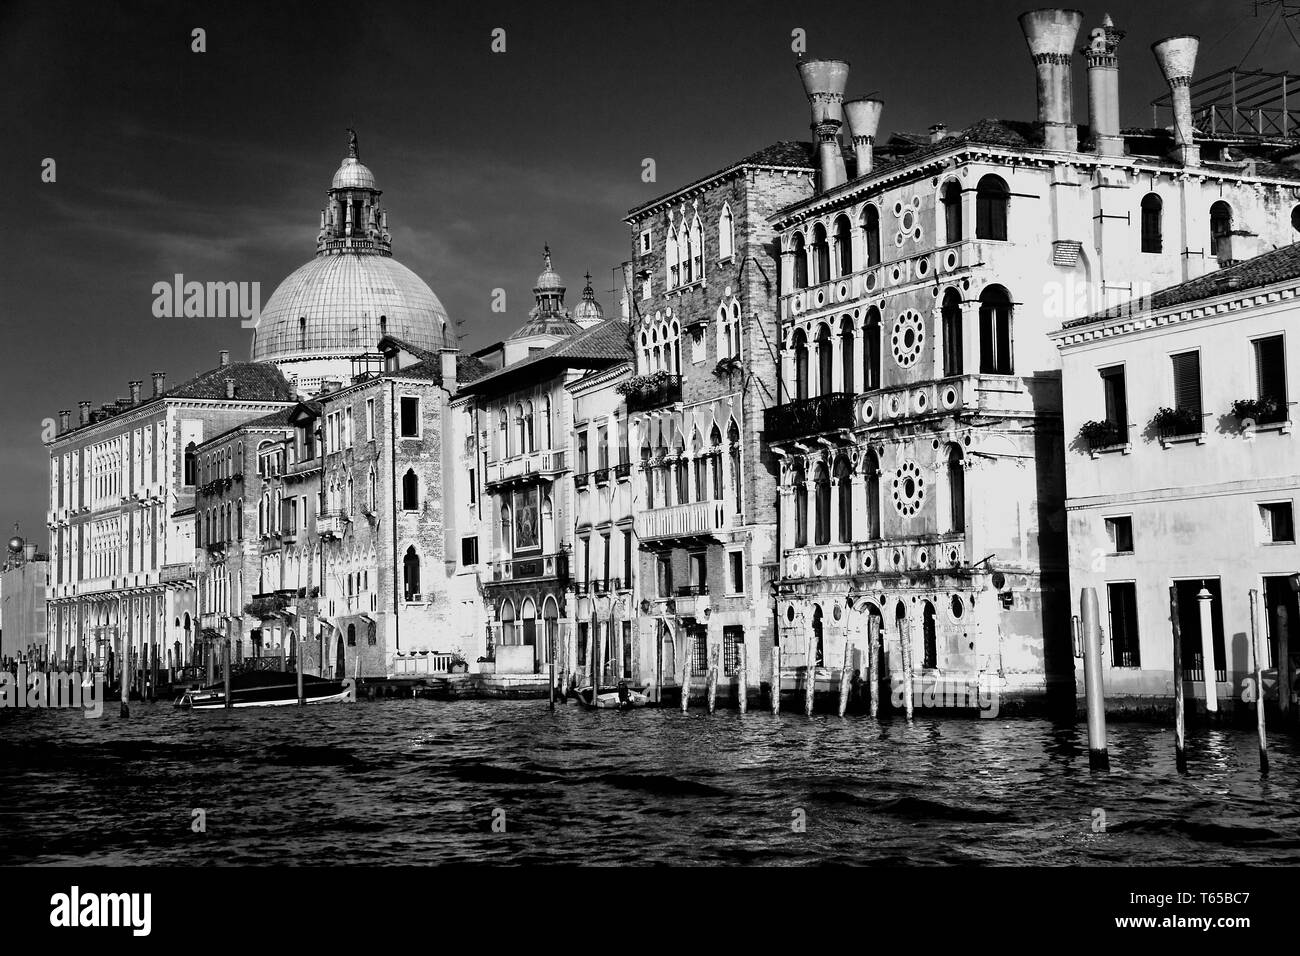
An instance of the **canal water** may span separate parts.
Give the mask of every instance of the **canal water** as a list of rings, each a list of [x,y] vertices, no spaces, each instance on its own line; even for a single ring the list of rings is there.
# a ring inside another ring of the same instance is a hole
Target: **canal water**
[[[1300,863],[1300,747],[1290,734],[1270,736],[1271,776],[1261,779],[1253,732],[1198,728],[1189,733],[1189,775],[1174,772],[1172,730],[1147,724],[1110,724],[1110,774],[1089,773],[1085,728],[1027,720],[929,718],[883,721],[820,715],[654,710],[590,713],[571,705],[549,714],[545,701],[413,701],[207,713],[180,712],[165,704],[133,703],[131,719],[57,711],[0,711],[0,863],[300,865],[479,862],[514,864],[554,862],[686,864],[1097,864]]]

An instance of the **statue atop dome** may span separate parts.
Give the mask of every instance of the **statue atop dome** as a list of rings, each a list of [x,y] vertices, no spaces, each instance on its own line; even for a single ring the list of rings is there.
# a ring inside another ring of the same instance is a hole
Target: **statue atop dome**
[[[356,131],[350,127],[345,130],[349,134],[348,157],[359,160],[359,152],[358,139]]]

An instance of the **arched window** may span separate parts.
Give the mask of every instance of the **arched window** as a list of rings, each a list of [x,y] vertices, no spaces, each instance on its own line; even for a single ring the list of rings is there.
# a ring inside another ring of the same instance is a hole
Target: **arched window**
[[[881,257],[879,212],[875,206],[868,204],[864,209],[861,220],[866,254],[866,266],[871,267],[879,264]]]
[[[536,646],[536,605],[531,597],[525,599],[521,608],[520,621],[521,628],[520,643],[526,646]]]
[[[708,459],[704,453],[703,441],[697,426],[693,431],[692,442],[692,453],[694,465],[695,501],[706,501],[710,499],[708,484]]]
[[[840,455],[836,461],[834,474],[837,485],[836,491],[838,510],[838,541],[842,543],[848,543],[852,541],[852,528],[853,522],[852,507],[852,473],[847,457]]]
[[[544,662],[549,662],[554,654],[558,638],[558,626],[559,620],[558,605],[553,596],[548,596],[543,604],[544,638]]]
[[[419,503],[419,494],[418,479],[413,469],[408,469],[402,479],[402,506],[404,511],[413,511],[418,509]]]
[[[864,346],[863,353],[864,371],[863,382],[865,390],[869,391],[881,388],[881,321],[879,309],[873,306],[868,309],[864,325]]]
[[[678,240],[670,225],[666,241],[665,254],[665,262],[667,266],[666,284],[669,289],[678,286],[679,262]]]
[[[512,529],[511,510],[509,505],[503,505],[500,517],[500,542],[503,553],[509,555],[513,553],[512,544]]]
[[[792,467],[791,474],[794,502],[794,537],[795,547],[806,547],[808,542],[807,537],[808,501],[807,497],[806,474],[802,461],[796,460]]]
[[[955,288],[949,288],[944,294],[941,306],[941,328],[943,355],[943,375],[948,376],[963,375],[963,352],[961,295]]]
[[[988,286],[981,294],[979,311],[980,329],[980,372],[987,374],[1012,374],[1012,304],[1006,289],[999,285]]]
[[[526,421],[523,404],[518,402],[515,408],[515,423],[517,431],[516,449],[517,453],[522,454],[526,453],[529,449],[527,438],[527,434]]]
[[[1300,235],[1300,205],[1296,205],[1291,212],[1291,223],[1294,232]]]
[[[542,499],[541,516],[541,539],[539,546],[544,553],[554,550],[555,544],[554,518],[552,497],[548,496]]]
[[[1007,216],[1009,197],[1009,190],[1004,180],[997,175],[989,174],[981,178],[977,186],[976,201],[976,239],[1007,240]]]
[[[196,447],[194,443],[190,442],[186,447],[184,454],[184,484],[187,486],[192,486],[196,484],[197,472],[197,464]]]
[[[730,471],[735,513],[739,515],[743,513],[743,497],[741,480],[742,474],[742,465],[739,429],[734,418],[729,421],[728,432]],[[718,499],[722,498],[722,492],[719,488],[717,494]]]
[[[691,275],[697,280],[704,279],[703,258],[703,249],[704,243],[701,223],[697,214],[693,219],[690,229],[688,246],[691,256]]]
[[[850,275],[853,271],[851,227],[848,217],[841,215],[835,221],[835,240],[838,275],[843,276]]]
[[[823,323],[818,326],[817,338],[818,354],[819,395],[827,395],[833,393],[833,375],[834,361],[831,332],[828,326]]]
[[[815,502],[815,543],[819,545],[829,544],[831,535],[830,526],[830,502],[831,496],[829,476],[825,463],[818,462],[814,472]]]
[[[804,237],[802,233],[796,233],[792,245],[794,260],[793,265],[794,269],[793,284],[796,289],[803,289],[808,287],[808,263]]]
[[[1162,201],[1156,193],[1149,193],[1141,200],[1141,252],[1146,253],[1162,253]]]
[[[533,401],[529,401],[526,405],[524,415],[525,427],[527,443],[526,446],[529,452],[536,452],[536,442],[534,412],[535,412]]]
[[[354,501],[354,483],[353,478],[349,476],[346,483],[346,490],[344,508],[345,513],[350,515],[353,511]]]
[[[946,466],[947,492],[949,503],[949,532],[965,532],[965,513],[964,454],[960,446],[951,443],[948,447]]]
[[[868,451],[861,466],[864,474],[866,499],[867,535],[869,540],[877,540],[881,538],[879,461],[874,451]]]
[[[855,367],[853,322],[849,316],[845,315],[841,318],[840,329],[841,363],[841,391],[848,393],[854,392],[854,371]]]
[[[350,647],[356,647],[356,632],[355,623],[349,623],[347,630],[347,645]]]
[[[543,406],[543,429],[545,444],[546,449],[554,448],[553,439],[551,405],[551,401],[549,396],[544,399]]]
[[[795,400],[802,400],[809,397],[809,360],[807,343],[805,333],[801,330],[797,330],[794,335],[793,347],[795,371]]]
[[[815,605],[812,620],[812,638],[809,649],[808,662],[808,667],[824,666],[824,631],[822,610],[820,605]]]
[[[951,244],[962,240],[962,224],[961,187],[957,180],[950,180],[944,185],[941,195],[941,200],[944,214],[945,232],[945,242]]]
[[[503,602],[500,611],[500,615],[502,627],[502,646],[508,646],[516,645],[515,609],[512,601],[508,599]]]
[[[367,508],[372,512],[376,510],[377,494],[377,474],[375,468],[372,466],[369,471],[368,477],[367,500]]]
[[[409,546],[405,553],[403,560],[403,575],[405,600],[409,602],[421,600],[420,569],[420,560],[413,546]]]
[[[502,436],[503,452],[505,457],[512,457],[516,450],[513,445],[512,437],[514,433],[510,426],[510,417],[509,406],[503,405],[500,410],[499,427]]]
[[[719,218],[719,259],[724,260],[732,256],[734,240],[733,219],[729,205],[725,204]]]
[[[813,282],[816,284],[825,282],[830,279],[830,251],[826,228],[819,222],[814,228],[813,237],[813,248],[814,270]]]
[[[1210,209],[1210,226],[1212,254],[1219,259],[1221,264],[1231,260],[1231,238],[1233,217],[1231,208],[1227,202],[1221,200],[1215,202]]]
[[[676,484],[675,489],[677,497],[676,503],[681,504],[690,502],[689,491],[689,466],[686,457],[686,450],[684,441],[679,438],[676,450],[675,472]]]
[[[922,667],[932,669],[937,667],[937,637],[936,632],[935,609],[933,604],[928,600],[923,603],[922,618],[923,644],[923,654]]]

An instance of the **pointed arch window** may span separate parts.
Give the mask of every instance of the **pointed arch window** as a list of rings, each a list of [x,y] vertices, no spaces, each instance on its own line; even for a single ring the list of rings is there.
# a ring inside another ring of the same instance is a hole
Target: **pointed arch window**
[[[814,228],[813,250],[814,270],[813,283],[818,284],[828,281],[831,277],[829,242],[825,226],[818,222]]]
[[[922,667],[932,669],[937,667],[937,646],[936,617],[934,605],[928,599],[924,603],[922,615],[923,649]]]
[[[667,265],[667,274],[666,279],[668,288],[674,288],[678,286],[679,266],[678,238],[670,226],[668,233],[665,250],[665,261]]]
[[[808,503],[806,479],[806,473],[802,462],[797,460],[792,469],[792,480],[794,503],[794,538],[795,547],[801,548],[807,546],[808,542],[807,526],[808,518]]]
[[[795,289],[804,289],[808,287],[808,262],[804,236],[800,233],[796,233],[792,245],[794,256],[793,266],[794,270],[793,282]]]
[[[867,535],[869,540],[877,540],[881,538],[881,526],[879,461],[874,451],[869,451],[865,457],[862,467],[865,479],[866,500]]]
[[[853,523],[852,506],[852,471],[847,457],[842,455],[836,460],[834,477],[837,485],[836,489],[838,512],[838,541],[842,543],[852,542]]]
[[[841,391],[848,393],[854,392],[855,353],[855,339],[852,319],[846,315],[841,318],[840,327],[841,371]]]
[[[728,433],[730,476],[733,495],[734,512],[738,515],[743,513],[742,465],[740,439],[740,433],[736,422],[734,418],[729,421]],[[720,500],[723,496],[722,488],[718,487],[714,496]],[[717,475],[717,480],[722,476]]]
[[[852,232],[848,217],[841,215],[835,221],[834,227],[837,267],[839,276],[847,276],[853,273]]]
[[[719,220],[719,260],[725,260],[733,256],[734,234],[734,223],[729,204],[724,204]]]
[[[402,506],[404,511],[417,511],[419,506],[419,482],[414,470],[409,468],[402,478]]]
[[[946,468],[947,490],[949,502],[949,531],[954,532],[965,532],[965,511],[964,454],[960,446],[954,445],[949,446],[947,455]]]
[[[703,259],[703,248],[704,244],[702,226],[698,214],[693,217],[690,229],[689,242],[688,248],[691,252],[691,274],[696,281],[704,278]]]
[[[803,400],[809,397],[809,361],[808,348],[805,334],[803,330],[795,331],[793,347],[795,371],[795,400]]]
[[[941,327],[943,358],[943,375],[948,376],[963,375],[963,353],[961,295],[956,289],[950,288],[944,294],[941,307]]]
[[[828,325],[822,323],[818,325],[817,340],[818,378],[818,395],[827,395],[833,392],[833,379],[834,359],[831,333]]]
[[[831,535],[830,526],[830,500],[831,492],[828,472],[825,464],[819,461],[814,472],[815,506],[815,543],[819,545],[829,544]]]
[[[864,389],[868,391],[879,389],[881,385],[881,319],[879,310],[874,305],[868,309],[864,325],[864,343],[863,352],[864,372],[863,381]]]
[[[1231,238],[1233,218],[1232,210],[1227,202],[1221,200],[1215,202],[1210,209],[1210,225],[1211,247],[1213,255],[1220,260],[1221,265],[1231,260]]]
[[[403,560],[403,577],[405,601],[410,602],[421,601],[420,565],[420,559],[413,546],[409,546],[405,553]]]

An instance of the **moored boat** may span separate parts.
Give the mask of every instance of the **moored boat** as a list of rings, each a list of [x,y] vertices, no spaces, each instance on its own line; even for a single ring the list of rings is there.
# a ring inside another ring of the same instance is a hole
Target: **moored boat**
[[[574,693],[580,701],[590,707],[602,709],[632,709],[645,706],[651,702],[650,697],[641,691],[631,688],[624,681],[615,687],[602,688],[593,695],[593,687],[589,686],[576,689]]]
[[[289,672],[269,672],[263,671],[234,675],[231,679],[231,708],[240,708],[294,705],[298,703],[297,675]],[[348,698],[352,690],[343,682],[303,674],[303,693],[306,704],[342,702]],[[174,703],[178,707],[199,710],[226,708],[225,687],[223,681],[214,684],[186,689]]]

